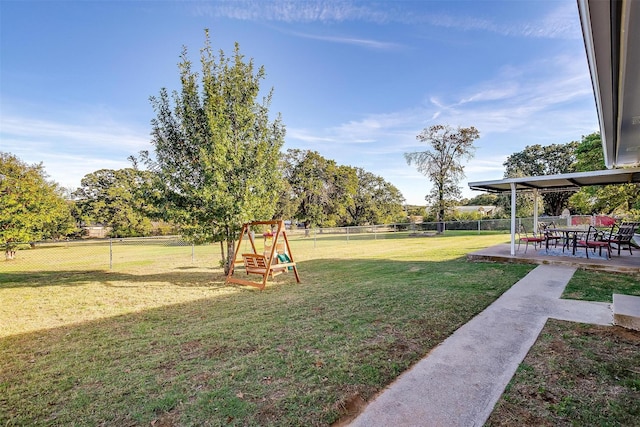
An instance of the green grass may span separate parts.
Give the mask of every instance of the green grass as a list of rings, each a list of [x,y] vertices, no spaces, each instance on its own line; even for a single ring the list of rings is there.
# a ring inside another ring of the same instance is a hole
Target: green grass
[[[640,296],[640,279],[636,276],[589,271],[578,270],[574,275],[568,284],[563,294],[563,298],[570,299],[605,302],[612,302],[612,295],[616,293],[620,294]]]
[[[48,262],[38,268],[36,257],[29,264],[30,271],[4,265],[0,280],[0,322],[3,326],[0,341],[0,425],[212,425],[329,425],[344,415],[351,400],[368,399],[490,303],[534,267],[525,265],[472,264],[464,260],[466,252],[505,241],[505,235],[450,233],[441,237],[409,238],[399,233],[391,239],[334,240],[334,236],[291,240],[303,283],[297,285],[290,274],[278,276],[263,292],[249,287],[225,286],[220,270],[202,263],[178,260],[170,248],[156,249],[152,260],[143,261],[133,248],[128,257],[132,264],[109,271],[85,271]],[[210,254],[210,265],[217,265],[217,255]],[[77,251],[73,248],[49,249],[55,258],[55,250]]]
[[[207,267],[219,263],[219,245],[203,245],[192,247],[184,242],[157,240],[125,240],[113,239],[112,243],[108,240],[92,240],[38,244],[32,249],[18,251],[16,259],[10,261],[0,260],[0,272],[22,272],[26,273],[46,271],[76,271],[99,270],[129,270],[131,266],[148,265],[154,265],[164,271],[164,265],[174,266],[178,265]]]
[[[598,326],[567,322],[551,319],[546,324],[537,341],[520,366],[494,410],[486,425],[493,426],[533,425],[540,426],[637,426],[640,419],[640,333],[617,327]]]

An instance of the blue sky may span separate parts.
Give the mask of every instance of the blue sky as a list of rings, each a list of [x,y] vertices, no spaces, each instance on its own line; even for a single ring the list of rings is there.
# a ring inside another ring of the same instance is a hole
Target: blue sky
[[[130,166],[127,157],[152,147],[149,141],[150,121],[154,116],[149,99],[163,87],[173,90],[179,87],[177,63],[183,44],[196,64],[204,39],[204,28],[210,29],[213,47],[231,53],[236,40],[243,54],[267,69],[263,89],[275,88],[271,112],[280,112],[287,129],[285,148],[311,149],[340,164],[357,166],[381,176],[401,190],[409,204],[423,204],[431,183],[406,162],[403,153],[424,150],[415,137],[429,125],[474,126],[480,131],[475,157],[465,165],[466,179],[461,184],[466,198],[481,194],[468,189],[467,182],[502,178],[505,158],[531,144],[567,143],[599,129],[575,0],[499,1],[169,1],[0,1],[0,151],[11,152],[30,164],[42,162],[51,179],[65,187],[76,188],[84,175],[102,168],[118,169]]]

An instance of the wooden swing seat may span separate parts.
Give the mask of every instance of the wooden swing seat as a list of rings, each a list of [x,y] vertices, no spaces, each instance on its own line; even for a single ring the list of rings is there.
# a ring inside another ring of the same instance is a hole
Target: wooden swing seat
[[[300,279],[295,261],[292,256],[283,221],[279,220],[276,221],[256,221],[244,224],[237,243],[234,260],[231,263],[225,284],[232,283],[257,287],[263,290],[269,277],[273,278],[277,275],[291,270],[295,276],[296,281],[300,284]],[[270,249],[263,254],[258,254],[253,235],[250,231],[250,226],[278,226]],[[258,283],[249,280],[233,277],[235,266],[243,264],[247,275],[253,274],[262,276],[262,281]],[[245,236],[247,236],[254,253],[245,253],[241,254],[242,260],[238,260],[241,244]],[[280,236],[284,241],[279,241]]]
[[[275,264],[268,268],[267,265],[267,258],[263,255],[248,253],[242,254],[242,256],[245,268],[246,274],[255,274],[264,276],[266,274],[273,278],[277,275],[285,271],[286,266],[279,264]]]

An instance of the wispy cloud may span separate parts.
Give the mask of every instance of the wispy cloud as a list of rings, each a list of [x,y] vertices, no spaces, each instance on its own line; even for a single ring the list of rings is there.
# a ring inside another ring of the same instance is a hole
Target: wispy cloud
[[[460,92],[458,100],[444,94],[430,95],[429,103],[436,111],[432,114],[440,121],[475,126],[485,133],[503,133],[526,130],[532,133],[542,133],[572,127],[572,123],[580,122],[582,126],[595,119],[595,113],[585,116],[577,114],[575,110],[566,107],[573,101],[585,99],[592,96],[589,74],[580,57],[559,56],[523,65],[520,69],[509,68],[494,79],[479,83],[476,88],[468,88]],[[577,116],[567,122],[560,122],[573,114]]]
[[[324,136],[314,135],[312,131],[307,129],[295,128],[287,128],[287,139],[292,139],[309,143],[320,143],[337,142],[335,138],[328,136]]]
[[[352,45],[381,50],[388,50],[397,49],[402,47],[400,44],[369,39],[351,37],[329,36],[297,32],[287,32],[287,33],[298,37],[334,43]]]
[[[558,39],[578,39],[582,37],[578,16],[577,7],[574,2],[559,2],[557,8],[541,18],[532,18],[525,16],[518,20],[505,24],[496,22],[493,17],[466,16],[458,12],[454,14],[441,13],[433,14],[414,15],[406,18],[408,22],[422,22],[433,26],[468,31],[480,31],[499,34],[505,36]]]
[[[518,69],[511,67],[495,78],[461,90],[456,99],[450,94],[431,94],[427,105],[384,114],[373,114],[335,126],[317,130],[307,129],[304,134],[293,130],[288,136],[324,146],[328,144],[359,145],[369,153],[400,153],[417,149],[419,144],[414,137],[425,127],[437,123],[447,123],[453,126],[474,126],[480,130],[483,137],[499,135],[518,135],[518,140],[503,145],[503,149],[517,151],[524,138],[557,138],[556,142],[570,142],[562,140],[572,134],[575,139],[576,129],[597,128],[595,112],[588,109],[582,101],[578,109],[570,107],[572,102],[585,100],[592,96],[589,77],[586,67],[577,66],[578,58],[556,57],[524,65]]]
[[[305,1],[284,0],[280,1],[230,0],[220,0],[213,2],[192,4],[194,13],[201,16],[221,17],[249,21],[295,23],[309,23],[316,22],[329,24],[350,21],[355,21],[381,24],[392,23],[400,23],[414,25],[428,25],[466,31],[483,31],[508,36],[546,38],[563,38],[576,39],[581,37],[581,33],[575,4],[571,2],[559,2],[557,8],[548,14],[538,19],[531,19],[524,17],[520,20],[506,24],[497,23],[492,16],[480,16],[464,15],[458,10],[454,13],[449,14],[440,10],[436,11],[426,7],[419,13],[414,7],[406,6],[401,2],[376,2],[309,0]]]
[[[384,23],[390,20],[389,12],[385,10],[376,10],[368,4],[357,5],[356,3],[345,1],[219,1],[205,4],[197,3],[194,10],[197,15],[221,17],[247,21],[295,23],[312,23],[316,22],[329,24],[347,21],[358,21]],[[353,45],[373,49],[384,50],[397,49],[403,46],[396,43],[358,37],[314,34],[295,31],[279,30],[294,36],[333,43]]]
[[[98,124],[92,119],[71,123],[60,120],[35,118],[24,115],[3,114],[0,118],[0,150],[13,153],[28,164],[43,163],[48,174],[64,187],[74,188],[80,185],[80,180],[87,174],[103,168],[118,169],[131,166],[126,157],[137,154],[141,150],[149,148],[149,140],[144,131],[138,131],[124,124],[116,122],[105,117]]]
[[[578,12],[576,2],[568,2],[566,3],[559,3],[559,7],[553,10],[540,21],[522,31],[523,35],[529,35],[534,37],[555,38],[560,38],[581,39],[582,35],[578,17]]]
[[[15,140],[21,140],[26,143],[33,142],[51,144],[57,141],[63,141],[67,143],[73,142],[76,149],[83,146],[92,147],[106,146],[112,148],[137,151],[148,145],[150,139],[143,134],[121,125],[111,123],[100,125],[90,124],[65,123],[20,116],[3,115],[0,121],[3,140],[7,141],[7,137]]]
[[[223,0],[209,3],[197,3],[194,7],[194,12],[200,15],[231,18],[241,20],[298,23],[323,22],[327,23],[342,22],[350,20],[382,23],[389,20],[389,13],[383,10],[377,10],[369,4],[349,1],[296,1],[292,0],[284,1],[254,1],[250,0],[232,1]]]
[[[343,149],[347,146],[356,146],[370,154],[389,152],[396,152],[402,147],[410,145],[410,141],[415,140],[416,130],[416,124],[424,120],[424,113],[423,109],[417,109],[406,110],[385,114],[372,114],[358,120],[354,120],[331,127],[316,130],[306,129],[288,128],[287,138],[314,144],[318,147],[325,147],[329,144],[336,144]],[[394,141],[391,146],[388,141]]]
[[[463,104],[471,102],[498,101],[497,100],[507,99],[514,96],[518,92],[519,86],[517,82],[508,82],[497,87],[494,85],[489,85],[472,94],[468,98],[460,99],[459,104]]]
[[[506,160],[506,156],[500,156],[498,157],[492,157],[478,158],[466,165],[465,170],[465,174],[473,174],[475,175],[489,173],[493,174],[495,176],[500,176],[504,171],[504,167],[503,165]]]
[[[408,129],[414,128],[416,121],[422,120],[424,112],[417,109],[406,110],[384,114],[372,114],[360,120],[353,120],[335,127],[330,130],[342,141],[356,143],[380,141],[382,138],[397,137],[402,137],[406,136]]]
[[[476,17],[466,16],[458,14],[452,15],[444,13],[438,13],[436,14],[427,14],[414,16],[408,20],[415,22],[421,22],[438,27],[457,29],[467,31],[478,30],[490,32],[502,33],[504,30],[502,29],[490,19],[484,19]]]

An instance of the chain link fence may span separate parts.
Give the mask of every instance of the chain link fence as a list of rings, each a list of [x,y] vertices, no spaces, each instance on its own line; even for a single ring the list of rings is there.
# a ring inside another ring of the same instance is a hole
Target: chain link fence
[[[161,236],[159,237],[96,239],[88,239],[68,241],[51,241],[20,244],[14,259],[8,260],[0,254],[0,272],[73,271],[85,271],[96,270],[107,271],[142,270],[157,271],[175,268],[217,268],[221,266],[221,248],[219,243],[195,245],[178,236]],[[293,226],[287,229],[288,238],[293,241],[300,240],[315,247],[341,241],[346,242],[373,239],[395,239],[405,237],[436,234],[439,227],[443,227],[446,235],[454,235],[458,233],[510,233],[511,219],[488,219],[486,220],[448,221],[443,224],[435,222],[413,223],[401,223],[382,225],[306,229]],[[559,225],[600,224],[604,221],[601,217],[589,216],[574,216],[569,218],[553,217],[540,217],[539,221],[548,223],[552,221]],[[533,228],[533,218],[517,218],[517,226],[523,225],[530,232]],[[251,248],[240,248],[245,251]]]
[[[219,267],[221,258],[220,247],[218,243],[213,244],[195,245],[188,242],[179,236],[164,236],[160,237],[93,239],[37,242],[19,244],[14,259],[9,260],[4,257],[0,262],[0,274],[4,271],[40,271],[121,270],[134,268],[138,269],[173,266],[192,267]]]

